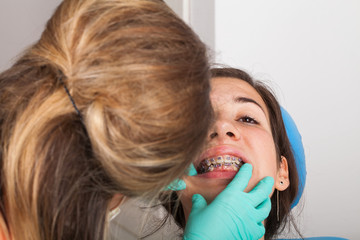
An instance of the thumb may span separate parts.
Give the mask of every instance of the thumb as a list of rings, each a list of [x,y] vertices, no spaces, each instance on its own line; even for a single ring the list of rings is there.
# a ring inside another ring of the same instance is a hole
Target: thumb
[[[199,194],[194,194],[192,198],[192,207],[191,212],[196,212],[201,210],[205,208],[206,206],[207,208],[207,203],[205,199]]]
[[[189,176],[193,176],[197,175],[197,172],[193,164],[190,164],[189,168],[188,169],[188,174]]]
[[[175,179],[174,181],[167,186],[164,190],[179,191],[184,190],[186,188],[186,184],[184,180],[180,179]]]

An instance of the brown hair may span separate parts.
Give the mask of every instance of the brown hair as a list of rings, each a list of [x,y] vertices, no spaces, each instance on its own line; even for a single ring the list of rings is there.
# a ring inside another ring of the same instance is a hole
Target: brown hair
[[[273,194],[271,198],[272,207],[265,224],[265,239],[272,239],[277,234],[284,230],[284,228],[287,222],[291,222],[295,228],[296,231],[300,234],[290,214],[291,204],[294,200],[298,191],[298,175],[294,156],[291,149],[291,145],[287,136],[287,135],[282,117],[280,106],[275,96],[267,86],[262,82],[253,80],[251,76],[245,72],[241,70],[233,68],[223,67],[225,68],[215,68],[211,69],[211,74],[212,78],[222,77],[239,79],[248,83],[259,93],[266,105],[269,113],[270,122],[272,134],[276,149],[277,155],[277,162],[280,166],[281,156],[283,156],[287,159],[289,171],[290,186],[285,191],[279,191],[279,222],[277,219],[277,194]],[[181,203],[178,203],[178,196],[174,193],[170,202],[163,205],[174,216],[179,226],[184,227],[185,225],[185,218],[182,209]]]
[[[197,154],[206,136],[212,113],[209,97],[209,69],[205,46],[188,26],[180,19],[161,0],[64,0],[49,21],[39,41],[25,52],[23,56],[9,69],[0,75],[0,122],[1,210],[12,239],[104,239],[108,202],[115,193],[152,199],[175,178],[181,177]],[[68,89],[79,112],[75,110],[64,88]]]

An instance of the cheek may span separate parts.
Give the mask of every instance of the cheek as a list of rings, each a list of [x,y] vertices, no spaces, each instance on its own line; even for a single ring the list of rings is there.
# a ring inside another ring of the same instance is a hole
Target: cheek
[[[253,172],[252,177],[249,183],[247,190],[250,190],[257,185],[260,180],[267,176],[270,176],[276,179],[277,169],[277,156],[274,143],[271,134],[261,132],[251,138],[258,140],[252,142],[252,147],[249,149],[253,150],[251,155],[252,157]]]

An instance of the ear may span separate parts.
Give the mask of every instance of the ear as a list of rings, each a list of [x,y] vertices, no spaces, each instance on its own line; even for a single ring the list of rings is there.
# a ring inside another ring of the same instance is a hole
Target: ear
[[[109,210],[112,210],[118,207],[122,204],[125,199],[125,196],[119,193],[115,194],[114,195],[111,199],[108,205]]]
[[[275,187],[278,191],[282,191],[286,190],[289,186],[290,184],[288,166],[287,159],[283,156],[281,156],[280,166],[277,172],[276,180],[275,181]]]

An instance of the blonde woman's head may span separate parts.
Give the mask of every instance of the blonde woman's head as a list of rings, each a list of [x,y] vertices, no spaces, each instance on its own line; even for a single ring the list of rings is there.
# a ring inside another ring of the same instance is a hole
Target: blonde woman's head
[[[152,198],[176,177],[181,177],[192,160],[196,156],[206,134],[211,116],[211,109],[208,97],[209,89],[209,70],[205,46],[188,26],[181,21],[161,0],[65,0],[58,8],[48,23],[39,41],[25,52],[15,65],[0,75],[0,138],[2,202],[2,211],[13,239],[103,239],[107,204],[114,194]],[[65,89],[67,88],[79,113],[77,113]]]

